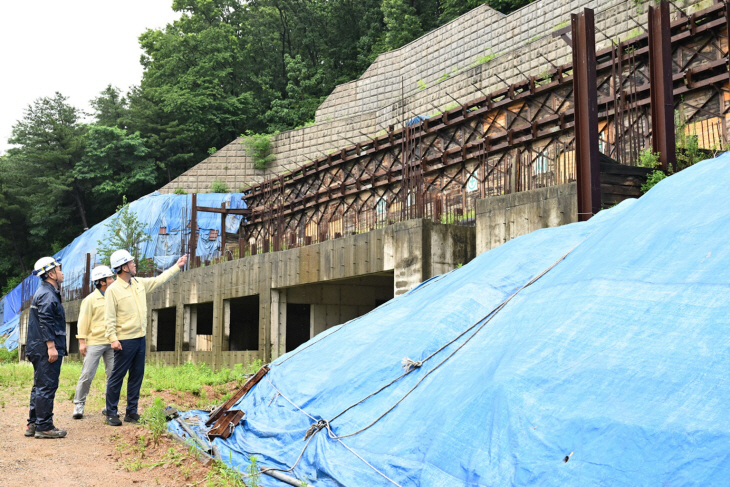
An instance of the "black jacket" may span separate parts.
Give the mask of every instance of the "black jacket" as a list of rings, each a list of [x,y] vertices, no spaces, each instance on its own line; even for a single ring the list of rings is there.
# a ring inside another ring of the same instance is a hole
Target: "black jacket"
[[[38,354],[47,355],[47,347],[46,342],[53,340],[60,357],[66,355],[66,326],[65,313],[62,303],[60,293],[54,286],[43,281],[35,293],[31,302],[26,345],[26,355]]]

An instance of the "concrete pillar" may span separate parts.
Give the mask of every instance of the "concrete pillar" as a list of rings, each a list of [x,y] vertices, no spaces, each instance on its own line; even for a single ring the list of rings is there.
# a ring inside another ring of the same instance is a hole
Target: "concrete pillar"
[[[221,285],[222,279],[222,270],[223,266],[219,265],[211,266],[214,292],[213,295],[213,319],[212,356],[211,365],[214,370],[220,370],[223,364],[222,354],[223,330],[223,290]]]
[[[183,351],[184,335],[185,307],[182,298],[182,292],[178,292],[178,300],[176,306],[176,328],[175,351],[175,364],[180,365],[183,363],[182,356]]]
[[[230,300],[223,300],[223,321],[222,344],[222,351],[230,351]]]
[[[158,334],[159,314],[157,310],[151,310],[151,318],[149,322],[150,323],[149,327],[150,329],[148,333],[147,347],[150,352],[154,352],[157,351],[156,347]]]
[[[431,260],[431,241],[430,236],[431,222],[426,220],[410,220],[390,227],[385,231],[386,239],[385,245],[392,250],[392,254],[394,274],[394,297],[403,294],[415,287],[430,276]]]
[[[271,346],[271,360],[272,360],[284,354],[286,349],[286,290],[271,289],[271,304],[269,309],[271,310],[270,326]]]

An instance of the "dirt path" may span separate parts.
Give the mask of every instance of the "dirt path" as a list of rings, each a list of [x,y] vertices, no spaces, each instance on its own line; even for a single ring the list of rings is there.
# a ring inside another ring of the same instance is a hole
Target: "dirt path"
[[[26,438],[24,433],[28,411],[26,391],[8,388],[0,393],[0,473],[0,487],[20,487],[48,485],[53,487],[90,486],[181,486],[198,484],[204,477],[206,471],[197,461],[186,459],[183,466],[184,474],[180,474],[180,466],[166,465],[150,468],[124,468],[133,460],[151,463],[160,459],[171,447],[182,455],[186,455],[186,449],[164,438],[159,445],[151,445],[145,437],[146,430],[140,426],[125,424],[121,427],[112,427],[104,424],[100,410],[87,410],[83,420],[72,420],[73,403],[69,400],[56,400],[54,411],[54,425],[69,432],[66,438],[57,440]],[[133,446],[144,444],[141,451]]]

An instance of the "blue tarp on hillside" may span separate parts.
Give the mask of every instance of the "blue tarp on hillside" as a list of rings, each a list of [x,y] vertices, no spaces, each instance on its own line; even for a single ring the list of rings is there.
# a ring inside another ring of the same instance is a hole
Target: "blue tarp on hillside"
[[[146,233],[151,236],[151,240],[142,247],[142,254],[147,258],[152,258],[158,268],[165,269],[172,266],[181,253],[181,235],[188,223],[191,213],[192,195],[161,194],[156,192],[130,203],[130,209],[145,226]],[[65,276],[64,288],[75,289],[82,287],[87,253],[97,255],[97,242],[107,238],[107,227],[117,216],[113,215],[89,229],[54,256],[62,262]],[[196,220],[199,230],[197,253],[203,260],[211,258],[220,246],[221,215],[217,213],[199,212]],[[241,193],[202,193],[197,195],[197,205],[218,208],[224,203],[230,208],[245,208]],[[4,314],[4,321],[17,323],[17,319],[21,305],[21,286],[17,286],[5,297]],[[233,233],[237,232],[242,216],[230,215],[226,221],[226,231]],[[35,276],[29,276],[25,281],[27,289],[35,289],[40,281]],[[8,338],[4,345],[12,350],[17,344],[17,335],[14,342]],[[211,241],[209,237],[211,230],[218,230],[218,238]],[[160,227],[166,227],[167,235],[159,235]]]
[[[586,222],[537,231],[481,255],[469,264],[384,305],[365,316],[327,331],[273,362],[270,373],[237,405],[247,415],[228,441],[214,439],[223,459],[243,471],[254,454],[260,466],[294,469],[286,474],[318,487],[350,486],[659,485],[725,485],[730,477],[730,424],[728,420],[730,347],[730,155],[722,155],[666,179],[639,200],[626,201]],[[305,441],[305,432],[320,419],[328,420],[334,440],[326,428]],[[425,362],[404,377],[403,358]],[[263,486],[282,486],[278,481],[262,475]],[[558,263],[527,288],[520,288]]]
[[[3,323],[7,322],[13,319],[16,315],[20,313],[21,303],[22,305],[21,287],[17,286],[7,294],[4,298],[4,304]]]

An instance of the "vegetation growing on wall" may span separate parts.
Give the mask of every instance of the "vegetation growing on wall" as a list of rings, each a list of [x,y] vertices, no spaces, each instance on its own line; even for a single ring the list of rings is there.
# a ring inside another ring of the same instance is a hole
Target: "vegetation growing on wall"
[[[211,183],[211,193],[228,193],[229,191],[227,185],[223,182],[219,180],[216,180]]]
[[[270,163],[274,161],[275,157],[272,153],[271,140],[272,135],[266,134],[256,134],[249,131],[246,135],[243,136],[243,143],[246,147],[248,156],[253,160],[253,164],[256,169],[265,169]]]
[[[715,156],[720,152],[727,151],[730,147],[722,146],[715,147],[710,150],[704,150],[699,147],[699,140],[694,123],[689,125],[681,104],[679,109],[675,111],[675,135],[677,170],[683,170],[701,161]],[[660,169],[659,153],[652,153],[649,149],[645,149],[641,152],[639,166],[656,169],[647,176],[647,181],[640,189],[645,193],[664,179],[675,170],[671,167],[667,170],[669,174]]]

